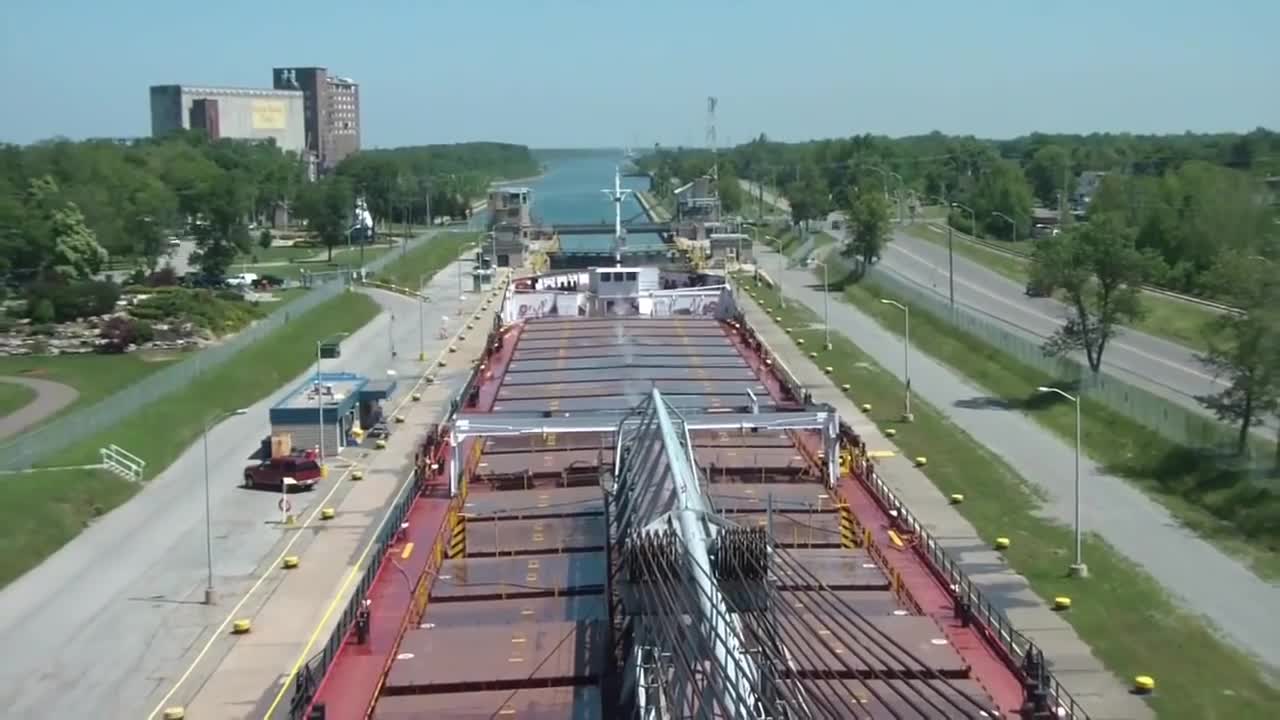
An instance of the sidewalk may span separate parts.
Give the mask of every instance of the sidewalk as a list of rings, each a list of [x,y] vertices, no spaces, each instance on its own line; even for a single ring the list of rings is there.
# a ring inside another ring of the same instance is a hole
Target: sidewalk
[[[735,297],[749,324],[789,368],[799,382],[812,393],[815,402],[828,403],[863,438],[870,450],[894,449],[895,456],[877,461],[878,472],[905,506],[919,519],[992,603],[1003,610],[1013,625],[1042,649],[1056,678],[1094,720],[1154,718],[1154,714],[1146,703],[1129,693],[1090,651],[1067,622],[1047,608],[1023,577],[1009,569],[1000,553],[991,549],[922,472],[913,466],[845,394],[840,391],[749,296],[741,292]]]
[[[282,570],[279,557],[275,560],[276,586],[251,608],[245,608],[234,617],[252,620],[252,632],[237,637],[224,627],[197,674],[203,681],[189,680],[164,706],[186,706],[188,716],[202,718],[240,718],[265,714],[292,668],[308,655],[321,650],[355,588],[359,572],[366,563],[381,560],[369,556],[369,548],[393,501],[407,481],[415,451],[429,426],[446,418],[450,402],[471,371],[469,359],[479,355],[487,336],[489,309],[457,345],[457,353],[448,352],[449,341],[436,339],[428,346],[434,383],[410,387],[417,379],[403,378],[403,390],[388,406],[388,415],[402,414],[406,421],[394,424],[385,450],[353,448],[330,467],[331,477],[351,488],[337,506],[334,520],[320,520],[317,506],[294,532],[299,542],[283,553],[300,558],[297,569]],[[467,317],[473,319],[487,293],[467,300]],[[364,472],[362,481],[351,480],[351,473],[357,466]],[[411,400],[411,392],[420,392],[420,401]]]

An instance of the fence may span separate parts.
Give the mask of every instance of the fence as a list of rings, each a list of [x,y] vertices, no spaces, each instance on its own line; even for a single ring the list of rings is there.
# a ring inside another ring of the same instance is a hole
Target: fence
[[[1046,356],[1042,348],[1043,338],[1028,337],[1027,331],[974,308],[958,304],[952,307],[946,297],[921,286],[889,270],[872,265],[862,280],[934,317],[947,322],[1025,365],[1045,373],[1055,380],[1072,384],[1080,389],[1084,398],[1101,404],[1127,417],[1173,442],[1193,448],[1216,449],[1230,446],[1236,436],[1233,430],[1207,416],[1124,380],[1105,370],[1095,374],[1075,359]],[[851,269],[843,260],[832,258],[833,267],[841,265],[845,273]]]
[[[186,359],[145,377],[90,406],[14,437],[0,444],[0,470],[20,470],[34,466],[56,453],[108,429],[132,413],[177,391],[197,379],[202,373],[218,368],[242,350],[280,328],[293,318],[340,294],[346,286],[348,275],[339,273],[312,276],[315,282],[306,294],[289,302],[243,331],[214,346],[195,353]],[[368,263],[367,269],[376,271],[399,257],[401,253],[389,252]]]

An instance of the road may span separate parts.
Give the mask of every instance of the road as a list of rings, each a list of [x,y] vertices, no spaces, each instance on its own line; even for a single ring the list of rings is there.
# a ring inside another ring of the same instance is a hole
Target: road
[[[124,506],[102,518],[40,566],[0,591],[0,647],[7,648],[0,669],[0,705],[10,717],[60,717],[135,718],[143,716],[172,683],[169,673],[257,580],[261,565],[286,534],[278,525],[277,494],[239,488],[241,469],[269,431],[268,408],[313,374],[313,368],[249,408],[248,414],[223,421],[209,435],[214,581],[221,602],[212,608],[202,604],[206,567],[202,451],[198,441]],[[418,303],[410,297],[371,291],[385,311],[343,343],[342,359],[326,362],[325,372],[345,370],[380,379],[392,367],[403,379],[420,374],[424,365],[416,360],[419,342]],[[434,340],[443,314],[454,309],[457,271],[452,264],[433,279],[427,289],[434,301],[423,314],[428,352],[438,351],[443,341]],[[316,492],[293,496],[294,511],[302,514],[330,489],[324,485]],[[393,341],[399,357],[390,358]]]
[[[1209,414],[1195,399],[1196,395],[1219,392],[1225,385],[1206,373],[1192,349],[1134,330],[1126,329],[1109,343],[1103,358],[1104,369],[1114,377],[1151,392],[1201,414]],[[955,303],[971,308],[992,319],[992,323],[1036,342],[1052,335],[1063,323],[1069,311],[1066,306],[1052,298],[1028,298],[1023,286],[969,259],[955,255]],[[915,284],[934,291],[944,300],[948,294],[948,254],[946,248],[895,229],[892,242],[883,251],[880,266]],[[786,201],[765,190],[765,202],[786,208]],[[831,233],[843,240],[848,238],[842,229]]]
[[[1280,624],[1273,619],[1275,608],[1280,608],[1280,587],[1257,578],[1249,569],[1180,525],[1165,509],[1120,478],[1108,475],[1086,457],[1082,463],[1082,527],[1105,538],[1111,546],[1147,571],[1187,607],[1210,618],[1232,643],[1280,669]],[[983,390],[927,355],[911,354],[911,388],[984,446],[1001,456],[1029,482],[1045,490],[1047,497],[1042,513],[1055,520],[1069,525],[1073,516],[1074,448],[1018,411],[1007,409]],[[831,329],[845,335],[901,381],[903,373],[902,340],[847,303],[830,302]],[[823,304],[821,289],[808,269],[790,269],[782,272],[786,296],[799,300],[821,315]],[[763,250],[756,254],[761,268],[775,275],[782,259],[775,251]]]

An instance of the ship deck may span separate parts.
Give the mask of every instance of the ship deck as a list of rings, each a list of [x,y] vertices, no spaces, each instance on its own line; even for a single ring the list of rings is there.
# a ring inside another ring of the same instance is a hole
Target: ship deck
[[[461,540],[440,564],[419,618],[395,639],[387,664],[365,662],[365,672],[382,671],[380,686],[351,705],[379,718],[606,718],[614,715],[606,700],[613,653],[607,596],[609,544],[601,470],[613,464],[613,435],[605,432],[561,432],[529,435],[479,437],[469,442]],[[1008,712],[1021,701],[1015,681],[972,636],[961,637],[946,619],[922,613],[908,593],[930,581],[905,552],[894,558],[842,540],[842,507],[855,507],[860,528],[886,527],[875,505],[845,498],[824,483],[817,456],[821,437],[810,431],[699,431],[690,432],[706,493],[724,519],[745,527],[767,527],[792,564],[778,576],[776,589],[806,633],[797,639],[795,679],[816,696],[844,697],[859,706],[858,716],[909,718],[979,717],[980,707]],[[750,393],[773,412],[800,408],[730,325],[699,317],[664,318],[541,318],[515,326],[503,351],[491,358],[469,417],[619,417],[656,386],[674,407],[695,413],[742,412]],[[320,694],[334,714],[356,682],[327,679]],[[834,622],[834,605],[857,622]]]

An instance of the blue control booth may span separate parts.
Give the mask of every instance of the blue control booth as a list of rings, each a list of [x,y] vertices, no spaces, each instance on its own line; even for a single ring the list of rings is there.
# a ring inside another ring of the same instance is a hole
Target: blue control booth
[[[286,433],[291,436],[293,449],[298,450],[322,447],[326,456],[335,454],[344,447],[354,443],[353,430],[368,429],[382,420],[382,403],[394,393],[396,383],[395,379],[373,380],[357,374],[345,372],[332,372],[313,376],[273,406],[268,413],[273,435]]]

